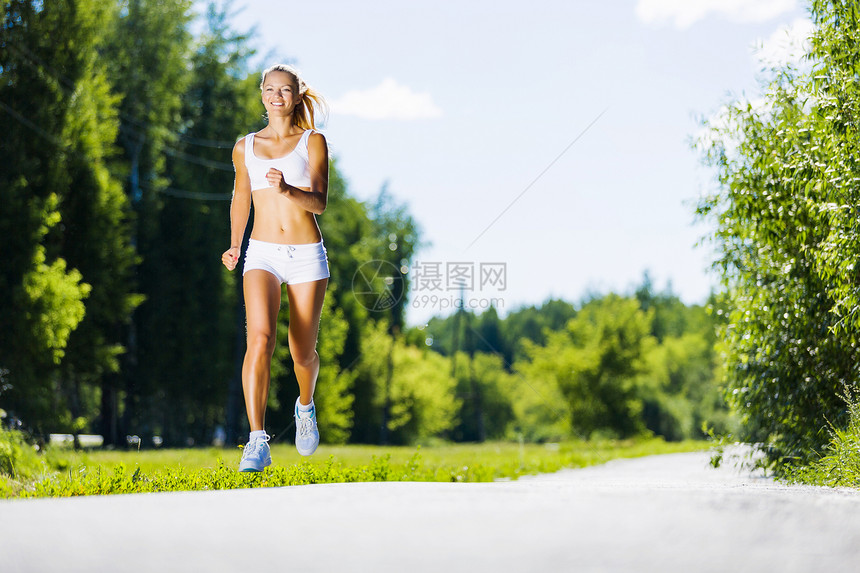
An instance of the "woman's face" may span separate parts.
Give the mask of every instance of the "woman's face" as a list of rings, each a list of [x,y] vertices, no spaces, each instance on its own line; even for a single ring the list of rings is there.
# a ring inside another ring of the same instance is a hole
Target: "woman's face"
[[[300,101],[300,97],[295,79],[291,74],[281,71],[271,71],[266,77],[263,83],[262,94],[261,99],[269,115],[289,115]]]

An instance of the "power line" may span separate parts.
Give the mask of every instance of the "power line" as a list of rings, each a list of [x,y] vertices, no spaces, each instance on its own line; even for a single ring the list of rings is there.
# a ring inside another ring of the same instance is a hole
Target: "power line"
[[[7,43],[7,47],[11,48],[23,57],[22,61],[32,69],[55,80],[60,87],[70,94],[75,92],[74,82],[64,74],[54,69],[25,47]],[[145,184],[141,187],[172,197],[203,201],[228,201],[232,199],[232,193],[209,193],[179,189],[172,187],[161,188]],[[233,172],[233,164],[198,157],[165,145],[162,149],[165,154],[188,163],[228,172]],[[68,147],[66,143],[56,136],[49,133],[1,100],[0,107],[21,124],[41,137],[62,148]],[[179,138],[192,144],[214,148],[232,148],[236,142],[201,139],[178,134]],[[138,137],[144,135],[139,131],[127,123],[130,123],[145,129],[149,124],[120,111],[119,116],[127,122],[120,124],[119,129]],[[111,175],[122,180],[124,175],[109,170]]]
[[[181,134],[178,136],[184,141],[198,146],[221,149],[232,149],[236,142],[214,140],[197,138]]]
[[[203,201],[228,201],[232,200],[232,193],[210,193],[195,191],[191,191],[169,187],[162,188],[143,183],[140,186],[162,194],[178,198],[182,198]],[[41,137],[62,148],[66,148],[69,146],[57,137],[49,133],[28,119],[0,99],[0,107],[14,119]],[[124,175],[110,169],[109,166],[105,166],[110,174],[118,179],[124,178]],[[73,153],[78,153],[75,150],[67,149]]]
[[[55,70],[25,47],[7,44],[7,46],[18,52],[24,59],[25,63],[38,72],[56,80],[61,87],[65,88],[70,95],[76,91],[74,82],[62,73]],[[164,144],[161,148],[165,154],[185,162],[226,172],[234,172],[233,163],[221,162],[196,156]],[[236,142],[196,138],[177,133],[179,139],[193,145],[222,149],[232,149]],[[149,128],[148,122],[133,117],[127,113],[117,110],[120,118],[143,129]],[[134,136],[141,142],[144,138],[144,134],[126,123],[120,122],[119,129]],[[188,198],[197,192],[183,192],[189,194]],[[39,129],[35,125],[33,129]]]
[[[54,69],[26,47],[7,43],[5,47],[10,48],[15,51],[24,58],[24,63],[38,72],[52,78],[71,95],[76,91],[74,82],[63,73]],[[190,144],[205,147],[223,149],[232,149],[236,142],[197,138],[177,133],[178,138]],[[120,118],[141,128],[145,129],[149,127],[149,123],[132,116],[126,112],[118,110]],[[124,127],[139,136],[141,134],[129,126]]]
[[[1,100],[0,101],[0,106],[16,120],[34,132],[41,137],[62,148],[67,147],[67,144],[55,136],[49,133],[28,119]]]
[[[232,164],[203,158],[188,154],[178,150],[164,146],[164,153],[172,157],[194,164],[219,170],[223,171],[232,172],[234,171]]]
[[[156,192],[169,196],[179,198],[190,199],[200,201],[232,201],[233,193],[210,193],[195,191],[189,191],[170,187],[160,188],[145,184],[141,184],[141,186]]]

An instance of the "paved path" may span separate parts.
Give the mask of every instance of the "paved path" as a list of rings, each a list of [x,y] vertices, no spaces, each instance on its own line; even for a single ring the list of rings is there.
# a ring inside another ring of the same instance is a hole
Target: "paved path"
[[[335,484],[268,489],[152,494],[0,502],[0,571],[7,573],[40,572],[218,572],[251,571],[495,572],[616,571],[692,572],[707,571],[860,571],[860,492],[783,485],[730,468],[710,469],[707,454],[694,453],[615,461],[602,466],[507,482],[482,484],[400,483]]]

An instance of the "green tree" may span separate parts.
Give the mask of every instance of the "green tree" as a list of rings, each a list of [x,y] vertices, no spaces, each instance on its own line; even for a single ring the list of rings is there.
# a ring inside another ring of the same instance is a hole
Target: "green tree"
[[[639,383],[643,404],[642,418],[647,429],[670,440],[704,437],[703,424],[718,431],[727,431],[730,427],[723,398],[718,387],[717,373],[718,367],[716,334],[721,311],[715,297],[711,297],[708,307],[697,305],[686,306],[669,288],[662,292],[656,292],[647,272],[634,294],[642,310],[652,313],[651,332],[657,343],[644,356],[646,366]]]
[[[666,336],[679,336],[697,325],[689,325],[689,320],[693,318],[687,306],[668,288],[663,292],[656,292],[649,273],[647,272],[643,275],[642,284],[635,290],[635,296],[639,303],[642,310],[646,312],[651,311],[653,315],[651,333],[660,343]],[[698,326],[708,326],[702,324],[701,316]]]
[[[510,437],[533,442],[557,441],[570,437],[572,433],[572,418],[571,405],[561,388],[559,376],[579,365],[583,359],[582,355],[574,349],[569,340],[559,338],[554,349],[557,353],[554,360],[549,358],[549,346],[541,347],[528,340],[524,340],[523,345],[525,357],[515,362],[513,375],[502,379],[504,395],[509,397],[514,418],[509,427]]]
[[[375,381],[370,424],[386,424],[388,439],[394,444],[405,444],[440,435],[453,428],[460,402],[455,397],[456,380],[450,375],[450,361],[431,351],[406,345],[400,339],[391,336],[386,321],[379,321],[367,329],[364,340],[362,359],[358,367],[359,375]],[[382,414],[386,404],[389,410],[387,419]],[[393,364],[393,368],[389,368],[389,361]]]
[[[860,8],[852,2],[818,0],[812,3],[812,13],[817,30],[811,39],[812,48],[809,57],[815,68],[808,78],[802,78],[798,96],[807,95],[816,105],[805,112],[816,119],[809,128],[806,139],[815,142],[821,147],[805,147],[810,163],[807,172],[807,193],[819,209],[827,231],[820,248],[814,252],[818,270],[825,283],[839,321],[836,325],[840,335],[857,343],[860,324],[860,270],[856,263],[860,250],[860,195],[857,184],[860,179],[860,140],[857,121],[860,114],[860,89],[857,82],[857,74],[860,67],[860,33],[858,27]]]
[[[163,262],[175,244],[169,242],[160,223],[164,202],[162,193],[168,186],[169,180],[165,178],[166,157],[182,153],[174,147],[182,127],[182,100],[190,81],[191,35],[188,28],[192,19],[191,0],[166,0],[159,2],[140,0],[122,0],[117,3],[114,22],[101,53],[113,91],[121,98],[118,107],[120,121],[118,142],[122,151],[115,168],[128,174],[124,187],[135,214],[132,236],[141,260],[136,269],[136,288],[146,299],[136,310],[127,333],[128,351],[123,360],[122,372],[103,393],[102,418],[106,425],[123,411],[119,432],[135,429],[134,433],[150,434],[162,428],[164,406],[171,397],[166,388],[189,381],[162,375],[164,362],[161,352],[168,333],[163,332],[161,317],[176,311],[168,290],[174,287],[166,273]],[[117,436],[106,427],[106,439],[111,442]],[[193,409],[187,416],[194,417]]]
[[[13,409],[41,433],[51,429],[82,429],[84,415],[93,413],[83,402],[96,396],[96,385],[103,373],[116,370],[116,356],[121,352],[116,331],[137,302],[125,281],[134,256],[128,240],[123,196],[107,168],[116,131],[113,103],[96,52],[104,36],[108,11],[102,3],[80,0],[44,4],[40,2],[4,2],[0,102],[18,127],[5,133],[0,150],[5,155],[0,184],[4,207],[0,235],[10,256],[0,279],[0,286],[15,310],[3,316],[3,331],[16,333],[0,351],[0,362],[9,367],[13,388],[9,396]],[[82,301],[89,295],[86,312]]]
[[[336,300],[350,326],[341,360],[343,370],[351,370],[364,359],[366,353],[365,342],[376,323],[384,322],[392,337],[401,337],[409,284],[408,268],[415,250],[420,243],[419,230],[405,206],[397,203],[384,187],[374,202],[367,204],[359,202],[347,195],[341,178],[330,181],[329,206],[321,219],[321,226],[329,251],[338,254],[332,268],[331,282],[337,286]],[[387,442],[388,424],[376,418],[389,416],[391,404],[384,397],[393,395],[383,390],[383,401],[379,403],[378,380],[368,374],[368,369],[359,368],[352,384],[354,399],[354,423],[350,441],[370,443]],[[390,283],[385,293],[387,302],[377,308],[356,296],[354,289],[369,268],[381,268],[388,282],[378,281],[383,285]],[[382,381],[383,388],[392,383],[394,363],[389,360]]]
[[[512,311],[501,321],[495,308],[488,309],[466,328],[465,309],[445,317],[434,317],[430,319],[421,340],[428,336],[433,339],[432,348],[443,355],[450,356],[455,350],[474,351],[499,354],[509,370],[515,359],[521,357],[523,341],[527,340],[539,344],[544,344],[548,332],[560,330],[564,328],[568,320],[577,314],[574,307],[570,302],[551,298],[539,306],[528,306]],[[472,330],[468,335],[471,346],[467,344],[467,330]]]
[[[501,356],[482,352],[471,353],[459,352],[455,362],[456,366],[455,377],[457,381],[457,395],[462,404],[457,417],[457,423],[451,432],[451,437],[456,441],[483,441],[487,439],[507,439],[509,426],[514,420],[513,404],[519,397],[508,392],[516,385],[515,377],[505,369]]]
[[[229,236],[229,221],[224,209],[231,195],[234,175],[229,153],[236,140],[247,131],[262,127],[257,73],[250,73],[248,60],[254,53],[248,35],[232,30],[228,24],[231,14],[209,3],[202,32],[194,39],[187,87],[182,99],[182,123],[175,142],[170,144],[163,174],[171,185],[158,191],[157,234],[152,237],[152,250],[159,253],[158,303],[149,307],[148,329],[161,334],[143,346],[159,356],[159,360],[147,367],[147,376],[160,383],[159,429],[168,441],[176,443],[190,437],[197,442],[210,440],[215,427],[224,423],[230,383],[237,385],[241,394],[241,379],[231,380],[235,360],[241,360],[245,348],[235,349],[235,329],[244,331],[244,316],[239,321],[234,310],[241,302],[241,268],[230,274],[218,261]],[[232,406],[242,413],[231,421],[245,418],[241,402],[235,399]],[[232,442],[239,428],[230,427],[229,437]],[[195,405],[190,415],[188,404]]]
[[[343,352],[344,344],[350,326],[346,320],[342,309],[332,309],[331,304],[327,304],[321,317],[320,338],[318,348],[321,364],[314,400],[319,406],[321,419],[324,429],[320,439],[327,443],[346,443],[349,438],[353,424],[353,409],[354,395],[352,391],[353,382],[357,374],[356,370],[345,370],[341,368],[339,360]]]
[[[517,362],[516,368],[530,384],[549,385],[554,388],[546,393],[546,399],[551,400],[560,392],[568,406],[566,410],[557,407],[559,420],[569,416],[570,429],[577,435],[588,436],[596,432],[622,436],[634,435],[644,429],[640,416],[642,405],[637,380],[645,368],[644,357],[656,341],[650,336],[651,314],[643,312],[636,300],[610,294],[586,303],[576,316],[569,320],[564,331],[548,332],[546,344],[542,347],[530,342],[524,347],[527,359]]]
[[[548,299],[540,307],[531,306],[522,308],[508,314],[505,320],[505,331],[508,336],[508,343],[513,349],[515,359],[521,356],[521,342],[527,340],[542,345],[546,340],[549,332],[563,330],[570,319],[577,315],[573,304],[559,299]]]
[[[74,90],[66,90],[71,100],[68,122],[63,136],[69,151],[66,167],[69,187],[60,204],[62,219],[50,240],[71,266],[78,269],[92,289],[86,303],[86,317],[70,338],[67,356],[63,363],[63,385],[73,418],[79,420],[77,428],[62,423],[63,429],[81,430],[90,425],[98,409],[100,395],[109,391],[120,368],[119,358],[124,352],[123,329],[141,298],[133,290],[133,272],[137,259],[131,240],[129,202],[118,179],[110,172],[108,163],[116,154],[114,143],[118,134],[117,98],[110,93],[110,86],[97,52],[103,42],[110,20],[110,6],[102,3],[79,3],[76,15],[80,26],[91,42],[90,49],[78,51],[82,60],[81,73]]]
[[[701,333],[689,332],[677,337],[667,337],[645,355],[646,366],[639,383],[643,405],[642,418],[647,429],[670,440],[678,440],[704,437],[702,429],[703,423],[718,430],[726,430],[726,423],[722,397],[715,380],[716,372],[716,358],[714,343]]]
[[[714,241],[720,253],[716,265],[722,272],[730,310],[726,327],[728,398],[741,417],[740,439],[765,443],[770,462],[805,461],[829,440],[828,425],[844,426],[848,410],[841,396],[856,384],[859,360],[852,295],[856,286],[856,193],[857,170],[856,133],[858,43],[857,38],[857,8],[853,3],[814,1],[811,12],[816,25],[808,71],[790,66],[773,71],[762,107],[740,102],[728,105],[722,121],[713,125],[709,137],[699,142],[705,162],[716,168],[719,190],[700,202],[698,212],[715,223]]]

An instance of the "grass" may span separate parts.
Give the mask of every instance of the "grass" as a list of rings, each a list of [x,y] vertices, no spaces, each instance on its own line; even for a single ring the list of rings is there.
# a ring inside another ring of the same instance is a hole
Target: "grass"
[[[522,475],[544,473],[602,463],[612,459],[678,452],[700,451],[709,448],[708,442],[694,441],[667,443],[659,438],[620,441],[574,441],[546,445],[498,442],[479,444],[448,444],[429,447],[333,446],[322,445],[314,456],[302,459],[291,444],[277,444],[272,447],[273,466],[258,474],[244,474],[236,471],[241,450],[208,448],[129,451],[90,451],[50,450],[39,458],[40,467],[26,470],[0,474],[0,496],[10,498],[43,497],[267,487],[319,483],[370,481],[417,481],[478,482],[517,478]]]
[[[831,428],[831,439],[824,452],[818,459],[807,465],[788,467],[785,471],[785,478],[788,482],[822,486],[860,488],[860,402],[853,400],[849,400],[850,417],[848,427],[844,429]]]

